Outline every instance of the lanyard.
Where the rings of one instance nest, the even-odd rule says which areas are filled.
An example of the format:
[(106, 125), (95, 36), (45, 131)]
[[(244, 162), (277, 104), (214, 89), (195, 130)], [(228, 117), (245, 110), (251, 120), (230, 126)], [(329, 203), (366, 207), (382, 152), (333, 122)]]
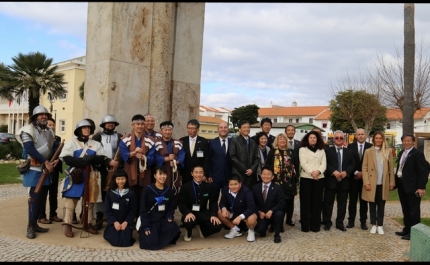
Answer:
[[(198, 202), (198, 197), (196, 191), (195, 183), (196, 182), (192, 181), (194, 193), (196, 201), (196, 205)], [(200, 190), (201, 191), (203, 183), (203, 182), (199, 185), (201, 185)]]
[[(230, 208), (232, 212), (234, 207), (235, 198), (231, 192), (229, 192), (230, 196), (231, 207), (230, 205)], [(236, 195), (237, 197), (237, 194)]]

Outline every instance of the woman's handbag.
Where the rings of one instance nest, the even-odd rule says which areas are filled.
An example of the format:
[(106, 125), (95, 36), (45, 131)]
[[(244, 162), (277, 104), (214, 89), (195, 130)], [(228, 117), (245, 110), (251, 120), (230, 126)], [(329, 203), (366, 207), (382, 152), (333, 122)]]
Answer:
[(22, 175), (28, 172), (30, 167), (30, 159), (26, 159), (25, 161), (20, 163), (17, 167), (18, 170), (21, 175)]
[(101, 187), (101, 175), (99, 171), (95, 170), (91, 167), (90, 177), (89, 182), (89, 203), (93, 203), (102, 202)]

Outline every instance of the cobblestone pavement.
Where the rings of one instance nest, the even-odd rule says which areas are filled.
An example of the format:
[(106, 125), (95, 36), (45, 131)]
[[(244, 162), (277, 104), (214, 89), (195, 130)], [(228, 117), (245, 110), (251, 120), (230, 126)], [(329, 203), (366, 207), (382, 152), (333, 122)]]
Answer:
[[(295, 202), (295, 227), (284, 225), (286, 231), (281, 234), (282, 242), (278, 244), (273, 243), (273, 234), (269, 232), (267, 237), (261, 238), (256, 235), (256, 241), (251, 243), (246, 242), (246, 235), (229, 240), (222, 238), (226, 230), (221, 231), (220, 233), (204, 239), (194, 236), (190, 242), (184, 242), (181, 236), (176, 244), (157, 251), (140, 250), (138, 242), (128, 248), (119, 248), (113, 247), (103, 239), (101, 235), (91, 235), (87, 238), (81, 238), (76, 230), (74, 238), (68, 238), (64, 236), (61, 223), (57, 223), (43, 226), (51, 228), (49, 232), (42, 234), (38, 233), (36, 239), (30, 240), (25, 237), (26, 221), (26, 203), (27, 197), (25, 188), (20, 184), (0, 185), (0, 213), (2, 226), (0, 228), (0, 261), (408, 261), (407, 255), (411, 241), (402, 240), (393, 232), (401, 230), (401, 226), (391, 218), (402, 216), (399, 203), (387, 202), (385, 213), (384, 235), (371, 235), (368, 230), (360, 230), (357, 217), (355, 227), (345, 232), (333, 228), (329, 231), (312, 232), (306, 233), (300, 231), (298, 197)], [(422, 217), (430, 217), (430, 201), (423, 201), (421, 205)], [(335, 205), (334, 216), (337, 211)], [(138, 239), (137, 233), (134, 238)]]

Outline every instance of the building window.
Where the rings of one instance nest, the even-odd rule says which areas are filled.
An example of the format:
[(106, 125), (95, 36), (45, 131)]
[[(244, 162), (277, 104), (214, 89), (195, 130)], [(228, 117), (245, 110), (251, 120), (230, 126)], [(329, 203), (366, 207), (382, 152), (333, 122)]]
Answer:
[[(65, 93), (64, 96), (60, 96), (59, 99), (61, 101), (65, 101), (67, 97), (67, 93)], [(63, 87), (68, 93), (68, 83), (65, 83), (63, 86)]]
[(390, 123), (388, 122), (386, 126), (386, 129), (390, 129)]
[(301, 130), (301, 133), (305, 132), (303, 131), (305, 130)]
[(213, 131), (211, 130), (209, 130), (208, 133), (213, 133)]
[(313, 123), (313, 118), (309, 118), (309, 123)]
[(60, 133), (63, 133), (61, 134), (65, 133), (66, 129), (66, 121), (64, 119), (60, 119), (59, 123), (59, 127)]
[(296, 123), (299, 123), (299, 119), (296, 119)]
[(203, 130), (200, 132), (205, 133), (207, 132), (207, 130)]
[(289, 123), (292, 123), (293, 121), (293, 119), (289, 119)]
[(275, 123), (277, 123), (277, 118), (276, 118), (272, 121)]
[(322, 128), (327, 128), (327, 123), (323, 123), (322, 126)]

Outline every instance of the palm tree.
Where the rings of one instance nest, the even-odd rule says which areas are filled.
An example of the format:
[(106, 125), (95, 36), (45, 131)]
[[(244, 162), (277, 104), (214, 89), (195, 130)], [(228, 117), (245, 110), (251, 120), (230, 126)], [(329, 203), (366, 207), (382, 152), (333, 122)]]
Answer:
[(45, 54), (38, 52), (31, 52), (28, 54), (19, 53), (18, 56), (12, 58), (14, 63), (5, 67), (0, 67), (0, 96), (4, 98), (10, 97), (12, 96), (19, 104), (25, 93), (28, 97), (29, 107), (29, 117), (32, 116), (33, 109), (39, 105), (40, 101), (40, 96), (45, 95), (48, 91), (53, 99), (64, 97), (67, 92), (64, 88), (64, 74), (56, 72), (58, 66), (52, 66), (53, 58), (47, 58)]

